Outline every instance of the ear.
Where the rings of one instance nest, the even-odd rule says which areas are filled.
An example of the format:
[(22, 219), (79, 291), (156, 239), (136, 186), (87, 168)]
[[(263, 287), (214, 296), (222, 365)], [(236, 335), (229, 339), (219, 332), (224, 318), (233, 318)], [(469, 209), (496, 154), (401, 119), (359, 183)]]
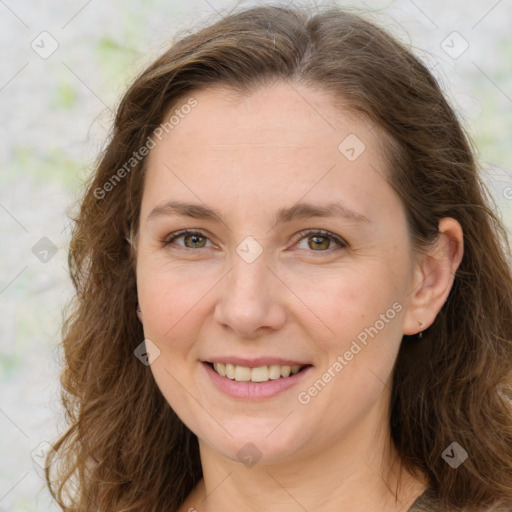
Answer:
[(447, 299), (455, 278), (455, 274), (462, 260), (463, 254), (463, 231), (459, 222), (452, 218), (446, 217), (439, 222), (438, 234), (436, 243), (429, 249), (427, 254), (421, 255), (415, 265), (413, 285), (403, 323), (403, 334), (412, 335), (427, 329), (433, 322)]
[(142, 323), (142, 312), (140, 307), (138, 303), (137, 306), (136, 311), (140, 322)]

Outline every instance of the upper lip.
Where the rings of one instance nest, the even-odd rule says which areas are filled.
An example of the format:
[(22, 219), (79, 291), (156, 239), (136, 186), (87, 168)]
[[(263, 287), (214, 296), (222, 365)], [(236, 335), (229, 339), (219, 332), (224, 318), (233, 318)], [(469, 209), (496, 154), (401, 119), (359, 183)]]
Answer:
[(253, 368), (264, 366), (276, 365), (283, 366), (293, 366), (297, 365), (304, 366), (312, 364), (310, 363), (276, 357), (267, 357), (251, 358), (251, 359), (239, 357), (227, 356), (221, 356), (219, 357), (214, 357), (204, 360), (204, 362), (219, 363), (224, 363)]

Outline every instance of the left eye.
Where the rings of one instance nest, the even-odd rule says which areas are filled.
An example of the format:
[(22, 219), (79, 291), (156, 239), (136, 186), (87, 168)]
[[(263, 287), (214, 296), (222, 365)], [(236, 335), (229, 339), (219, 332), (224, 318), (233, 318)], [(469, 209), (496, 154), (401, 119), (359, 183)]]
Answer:
[[(341, 248), (348, 248), (348, 244), (340, 237), (328, 231), (322, 230), (307, 230), (299, 233), (299, 242), (306, 240), (309, 249), (311, 249), (315, 252), (324, 252), (330, 249), (332, 241)], [(199, 231), (185, 230), (173, 234), (163, 242), (164, 246), (169, 245), (179, 239), (183, 239), (184, 245), (176, 244), (180, 247), (188, 249), (198, 249), (205, 248), (209, 238)]]
[[(185, 243), (184, 248), (201, 248), (205, 247), (208, 238), (201, 233), (202, 232), (185, 230), (174, 234), (170, 237), (165, 240), (164, 245), (168, 245), (174, 242), (178, 239), (183, 238)], [(190, 245), (186, 244), (189, 240)]]
[(309, 249), (314, 249), (314, 252), (323, 252), (329, 249), (332, 241), (336, 244), (341, 248), (345, 248), (348, 246), (346, 242), (338, 236), (328, 231), (322, 230), (317, 230), (315, 231), (304, 231), (298, 234), (302, 237), (300, 237), (299, 242), (306, 240)]

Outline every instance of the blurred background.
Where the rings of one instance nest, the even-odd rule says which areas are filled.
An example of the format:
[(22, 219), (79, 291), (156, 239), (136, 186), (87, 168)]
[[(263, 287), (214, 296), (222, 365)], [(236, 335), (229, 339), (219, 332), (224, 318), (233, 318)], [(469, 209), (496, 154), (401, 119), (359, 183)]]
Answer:
[[(67, 251), (70, 229), (67, 213), (82, 192), (82, 186), (105, 142), (120, 95), (134, 76), (166, 47), (175, 34), (207, 19), (215, 20), (237, 5), (254, 5), (266, 2), (227, 2), (219, 0), (71, 0), (0, 0), (0, 450), (0, 511), (57, 511), (43, 485), (44, 454), (65, 424), (59, 402), (59, 334), (63, 309), (72, 292), (67, 269)], [(411, 46), (437, 78), (476, 145), (478, 159), (499, 213), (512, 231), (512, 207), (512, 2), (508, 0), (427, 0), (367, 1), (336, 3), (369, 12), (371, 18)]]

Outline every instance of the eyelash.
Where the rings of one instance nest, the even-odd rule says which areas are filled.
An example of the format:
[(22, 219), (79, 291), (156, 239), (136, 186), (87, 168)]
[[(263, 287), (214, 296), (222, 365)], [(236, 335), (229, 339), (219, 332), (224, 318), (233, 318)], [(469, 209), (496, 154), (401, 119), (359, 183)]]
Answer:
[[(348, 244), (339, 236), (329, 231), (317, 229), (315, 230), (305, 230), (301, 231), (297, 234), (298, 238), (297, 242), (301, 241), (309, 236), (315, 235), (319, 235), (322, 237), (329, 238), (338, 244), (339, 248), (343, 249), (348, 247)], [(200, 231), (186, 229), (174, 233), (169, 237), (162, 241), (164, 247), (169, 245), (179, 238), (188, 235), (194, 235), (210, 240), (205, 234)], [(310, 252), (327, 253), (331, 252), (331, 248), (326, 250), (314, 251)], [(195, 250), (184, 246), (177, 246), (181, 249), (186, 249)], [(204, 249), (204, 247), (198, 249)]]

